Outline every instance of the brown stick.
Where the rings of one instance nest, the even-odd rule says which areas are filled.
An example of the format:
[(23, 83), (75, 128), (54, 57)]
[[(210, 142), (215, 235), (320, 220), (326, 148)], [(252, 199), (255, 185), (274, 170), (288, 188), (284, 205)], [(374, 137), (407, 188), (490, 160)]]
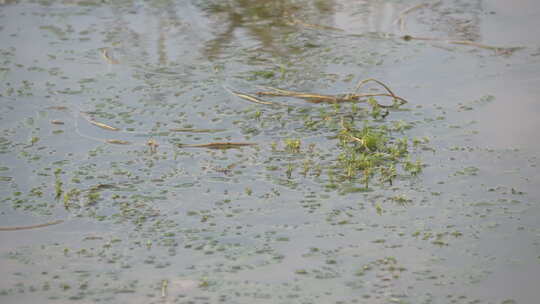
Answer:
[(213, 142), (215, 143), (201, 144), (178, 144), (178, 147), (183, 148), (202, 148), (219, 149), (223, 149), (236, 148), (244, 146), (249, 146), (258, 145), (255, 143), (249, 143), (227, 142)]
[(169, 129), (169, 131), (174, 132), (181, 132), (200, 133), (214, 133), (228, 131), (225, 129), (203, 129), (185, 128), (171, 128), (173, 129)]
[(232, 93), (241, 98), (255, 103), (269, 105), (278, 105), (277, 103), (266, 101), (264, 101), (255, 97), (240, 92), (232, 91), (231, 91)]
[(26, 230), (40, 228), (49, 226), (59, 224), (63, 222), (63, 220), (59, 220), (55, 221), (41, 224), (26, 226), (22, 226), (4, 227), (0, 227), (0, 231), (11, 231)]
[(110, 140), (106, 140), (106, 142), (112, 144), (127, 145), (131, 144), (131, 142), (123, 140), (113, 139), (108, 139)]

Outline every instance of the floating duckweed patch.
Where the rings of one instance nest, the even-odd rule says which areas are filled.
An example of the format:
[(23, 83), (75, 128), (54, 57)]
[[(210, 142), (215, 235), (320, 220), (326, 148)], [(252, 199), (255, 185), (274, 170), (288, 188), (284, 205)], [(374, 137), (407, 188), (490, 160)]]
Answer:
[[(500, 303), (515, 296), (517, 302), (528, 302), (524, 292), (512, 293), (508, 284), (477, 300), (478, 288), (515, 275), (521, 266), (538, 265), (538, 254), (530, 255), (538, 229), (535, 178), (538, 159), (521, 150), (477, 147), (477, 138), (483, 136), (481, 115), (509, 102), (485, 79), (503, 81), (510, 93), (514, 77), (526, 85), (515, 71), (533, 71), (534, 64), (525, 52), (485, 45), (474, 32), (488, 7), (478, 1), (447, 1), (410, 7), (400, 1), (276, 1), (40, 1), (6, 1), (1, 5), (0, 132), (0, 234), (2, 238), (0, 302), (87, 303), (338, 303)], [(516, 111), (530, 89), (511, 96)], [(436, 71), (457, 68), (449, 77), (431, 77)], [(406, 27), (432, 33), (424, 37), (405, 32)], [(533, 283), (537, 276), (533, 271), (519, 274)], [(521, 246), (519, 251), (493, 250)]]

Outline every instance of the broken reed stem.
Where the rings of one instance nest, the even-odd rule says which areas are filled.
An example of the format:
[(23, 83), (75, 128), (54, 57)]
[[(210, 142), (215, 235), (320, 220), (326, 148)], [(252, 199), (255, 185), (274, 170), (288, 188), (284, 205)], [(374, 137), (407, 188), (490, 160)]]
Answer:
[(414, 40), (435, 41), (440, 41), (445, 42), (449, 44), (463, 45), (475, 47), (483, 49), (492, 50), (500, 54), (506, 54), (508, 55), (514, 53), (512, 52), (525, 48), (520, 46), (516, 47), (500, 47), (482, 44), (471, 41), (463, 40), (452, 40), (436, 38), (428, 37), (420, 37), (408, 35), (405, 35), (400, 38), (406, 41)]
[(369, 82), (374, 82), (378, 84), (384, 88), (394, 99), (394, 102), (397, 102), (399, 100), (405, 101), (403, 102), (406, 103), (408, 102), (401, 98), (400, 98), (393, 93), (393, 92), (387, 85), (380, 81), (376, 79), (372, 78), (368, 78), (368, 79), (363, 80), (358, 83), (354, 91), (356, 94), (360, 88), (365, 84)]
[(295, 92), (283, 90), (272, 92), (265, 91), (257, 92), (257, 95), (276, 96), (294, 97), (304, 99), (309, 102), (316, 103), (324, 102), (328, 102), (332, 103), (339, 102), (339, 98), (334, 96), (328, 95), (324, 95), (311, 93), (299, 92)]
[[(378, 104), (381, 108), (388, 108), (407, 103), (409, 102), (403, 98), (398, 96), (385, 84), (377, 79), (369, 78), (370, 79), (361, 80), (357, 85), (353, 93), (351, 93), (339, 96), (326, 95), (304, 92), (296, 92), (270, 87), (264, 87), (271, 91), (262, 91), (255, 93), (260, 96), (272, 96), (291, 97), (300, 98), (312, 103), (322, 103), (320, 102), (334, 103), (358, 101), (364, 98), (375, 97), (393, 97), (395, 105), (389, 106)], [(367, 82), (375, 82), (384, 88), (388, 93), (357, 94), (358, 90)]]
[(451, 40), (447, 42), (451, 44), (464, 45), (471, 46), (495, 51), (496, 53), (505, 54), (511, 54), (514, 53), (512, 52), (525, 48), (520, 46), (516, 47), (499, 47), (487, 45), (482, 44), (471, 41), (459, 41)]
[(283, 106), (280, 104), (276, 103), (262, 100), (253, 96), (239, 92), (235, 91), (229, 91), (238, 97), (243, 98), (241, 99), (247, 100), (254, 103), (268, 105), (272, 105)]
[(49, 226), (59, 224), (63, 222), (63, 220), (59, 220), (55, 221), (41, 224), (26, 226), (22, 226), (4, 227), (0, 227), (0, 231), (11, 231), (26, 230), (40, 228)]
[(112, 131), (118, 131), (121, 129), (114, 127), (113, 127), (103, 123), (95, 121), (91, 119), (85, 115), (87, 113), (83, 112), (79, 112), (84, 115), (80, 115), (91, 124), (92, 124), (103, 129), (104, 129)]

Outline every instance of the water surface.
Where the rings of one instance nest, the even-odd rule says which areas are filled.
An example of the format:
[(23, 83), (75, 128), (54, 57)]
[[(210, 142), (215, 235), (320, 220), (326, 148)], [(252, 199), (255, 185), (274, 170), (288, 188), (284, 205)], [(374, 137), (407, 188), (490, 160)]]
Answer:
[[(537, 298), (536, 283), (540, 279), (538, 157), (540, 50), (538, 35), (540, 7), (535, 1), (442, 1), (436, 2), (382, 1), (165, 1), (2, 1), (0, 13), (0, 144), (0, 215), (2, 227), (24, 226), (62, 220), (61, 224), (29, 230), (0, 231), (1, 303), (432, 303), (534, 303)], [(392, 184), (373, 180), (365, 190), (360, 175), (348, 181), (335, 174), (341, 149), (336, 136), (342, 131), (341, 118), (348, 119), (359, 129), (368, 121), (391, 129), (391, 138), (408, 141), (408, 161), (423, 164), (420, 174), (412, 175), (400, 165)], [(367, 104), (315, 104), (291, 98), (267, 98), (288, 106), (282, 107), (253, 103), (238, 97), (233, 91), (254, 95), (263, 86), (332, 95), (352, 92), (358, 80), (378, 78), (410, 102), (381, 120), (354, 109)], [(178, 144), (205, 144), (214, 142), (244, 142), (258, 145), (221, 150), (182, 147)], [(525, 48), (505, 54), (477, 46), (455, 44), (451, 41), (470, 41), (489, 46)], [(437, 39), (404, 41), (403, 35)], [(286, 146), (297, 139), (301, 141), (298, 151)], [(120, 130), (100, 128), (95, 121)], [(160, 144), (154, 151), (149, 142)], [(373, 83), (366, 92), (375, 92)]]

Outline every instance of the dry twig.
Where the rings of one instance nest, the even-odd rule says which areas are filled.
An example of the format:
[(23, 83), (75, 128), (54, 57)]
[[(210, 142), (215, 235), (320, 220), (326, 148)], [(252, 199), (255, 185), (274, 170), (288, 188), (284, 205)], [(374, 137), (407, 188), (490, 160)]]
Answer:
[(212, 142), (214, 143), (202, 144), (178, 144), (178, 147), (183, 148), (199, 148), (220, 149), (224, 149), (237, 148), (245, 146), (251, 146), (258, 145), (255, 143), (250, 143), (228, 142)]
[(59, 224), (63, 222), (63, 220), (59, 220), (55, 221), (41, 224), (26, 226), (22, 226), (4, 227), (0, 227), (0, 231), (11, 231), (26, 230), (40, 228), (49, 226)]

